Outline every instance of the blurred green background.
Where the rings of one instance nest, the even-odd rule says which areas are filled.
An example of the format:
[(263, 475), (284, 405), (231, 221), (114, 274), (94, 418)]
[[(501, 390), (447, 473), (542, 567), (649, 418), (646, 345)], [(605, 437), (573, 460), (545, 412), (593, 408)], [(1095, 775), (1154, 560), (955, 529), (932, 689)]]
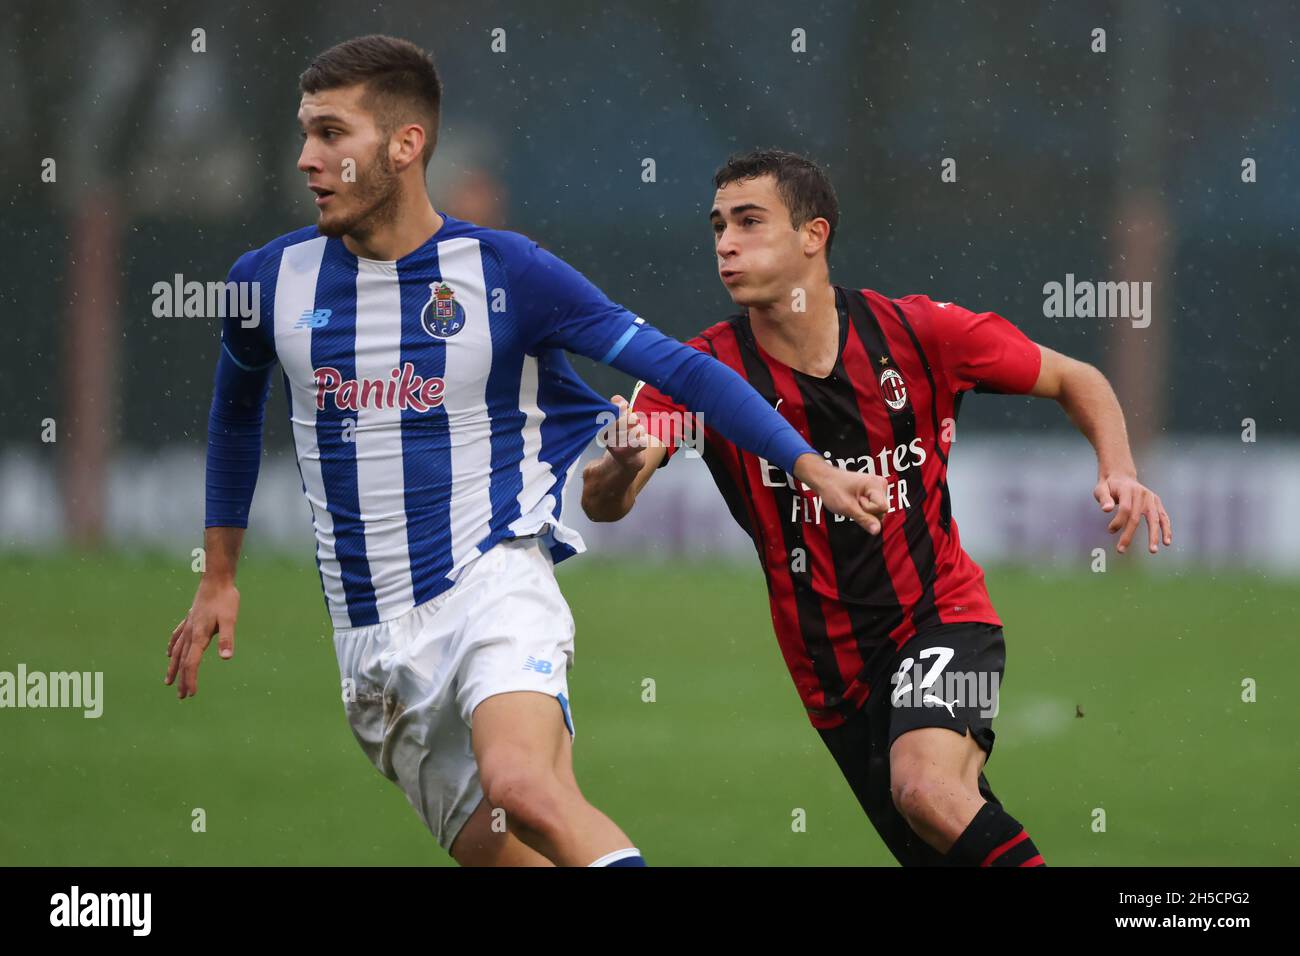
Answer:
[[(180, 703), (163, 683), (166, 638), (192, 598), (196, 580), (186, 564), (156, 556), (0, 557), (0, 603), (8, 626), (6, 668), (103, 670), (104, 714), (93, 721), (72, 710), (8, 710), (0, 745), (0, 863), (9, 865), (450, 864), (398, 790), (370, 767), (345, 722), (330, 634), (313, 566), (252, 553), (239, 572), (242, 605), (233, 661), (205, 658), (197, 697)], [(1292, 633), (1300, 583), (1252, 576), (1193, 574), (1153, 577), (1120, 558), (1107, 573), (1048, 576), (1010, 568), (986, 568), (991, 595), (1006, 625), (1008, 665), (989, 780), (1008, 810), (1026, 825), (1050, 865), (1279, 865), (1300, 863), (1294, 690), (1300, 663)], [(894, 865), (802, 711), (776, 647), (760, 573), (753, 566), (613, 564), (588, 554), (559, 567), (560, 581), (578, 620), (577, 659), (570, 677), (577, 733), (576, 768), (585, 793), (630, 833), (652, 865)], [(1242, 703), (1241, 681), (1258, 681), (1258, 702)], [(206, 833), (191, 832), (191, 811), (206, 810)], [(807, 811), (807, 832), (791, 832), (794, 808)], [(641, 681), (656, 680), (656, 702), (641, 702)], [(1091, 832), (1092, 812), (1106, 810), (1106, 833)]]

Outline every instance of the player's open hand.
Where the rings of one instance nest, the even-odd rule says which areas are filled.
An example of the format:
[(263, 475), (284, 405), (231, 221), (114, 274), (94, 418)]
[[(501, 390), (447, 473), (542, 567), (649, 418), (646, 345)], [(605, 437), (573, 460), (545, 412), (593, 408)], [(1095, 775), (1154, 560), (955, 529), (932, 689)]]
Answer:
[(796, 476), (820, 496), (825, 507), (835, 513), (852, 519), (872, 535), (878, 534), (882, 528), (880, 518), (888, 511), (887, 482), (884, 478), (871, 474), (838, 468), (816, 455), (804, 454), (796, 462)]
[(626, 399), (620, 395), (614, 395), (611, 400), (618, 409), (619, 418), (602, 433), (602, 440), (605, 447), (618, 464), (630, 471), (638, 471), (643, 467), (645, 460), (644, 449), (649, 445), (648, 436), (639, 414), (631, 409)]
[(1158, 495), (1138, 481), (1134, 475), (1119, 474), (1102, 477), (1094, 488), (1094, 496), (1105, 513), (1114, 515), (1107, 528), (1110, 533), (1122, 532), (1117, 544), (1117, 551), (1124, 554), (1138, 529), (1141, 520), (1145, 517), (1147, 523), (1149, 552), (1157, 553), (1159, 540), (1168, 548), (1173, 543), (1170, 519)]
[(235, 624), (239, 606), (239, 594), (233, 583), (210, 580), (206, 575), (201, 581), (192, 606), (187, 615), (173, 631), (167, 650), (170, 660), (164, 683), (170, 685), (180, 676), (177, 684), (178, 700), (197, 693), (197, 672), (203, 655), (215, 634), (219, 634), (219, 654), (222, 659), (232, 658), (234, 651)]

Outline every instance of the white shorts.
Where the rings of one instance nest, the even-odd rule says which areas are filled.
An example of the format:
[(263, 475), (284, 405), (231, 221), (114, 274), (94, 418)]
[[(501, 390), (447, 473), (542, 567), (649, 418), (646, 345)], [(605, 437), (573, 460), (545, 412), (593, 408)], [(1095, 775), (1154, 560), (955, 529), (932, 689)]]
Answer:
[(567, 672), (573, 660), (574, 621), (556, 581), (551, 556), (537, 536), (503, 541), (464, 567), (453, 587), (397, 618), (375, 625), (335, 630), (334, 637), (348, 719), (354, 734), (376, 769), (398, 784), (441, 846), (448, 850), (483, 796), (469, 732), (473, 711), (487, 697), (507, 692), (536, 691), (556, 697), (567, 728), (573, 733), (568, 701)]

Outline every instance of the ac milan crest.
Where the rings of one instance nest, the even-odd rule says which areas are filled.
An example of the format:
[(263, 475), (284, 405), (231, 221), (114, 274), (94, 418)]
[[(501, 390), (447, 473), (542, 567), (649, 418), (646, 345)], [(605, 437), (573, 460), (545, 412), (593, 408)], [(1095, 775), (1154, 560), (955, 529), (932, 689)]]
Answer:
[(902, 409), (907, 404), (907, 392), (905, 383), (900, 373), (892, 368), (887, 368), (880, 374), (879, 383), (883, 398), (888, 406), (895, 411)]

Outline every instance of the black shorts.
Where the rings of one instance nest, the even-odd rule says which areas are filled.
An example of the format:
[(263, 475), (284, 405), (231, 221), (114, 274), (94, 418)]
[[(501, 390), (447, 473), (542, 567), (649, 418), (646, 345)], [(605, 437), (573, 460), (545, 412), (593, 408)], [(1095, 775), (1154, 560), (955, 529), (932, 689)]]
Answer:
[[(969, 732), (987, 755), (991, 755), (995, 737), (992, 724), (1005, 665), (1005, 647), (1000, 626), (980, 623), (961, 623), (937, 626), (911, 638), (868, 679), (871, 692), (864, 706), (841, 726), (819, 732), (872, 823), (902, 865), (940, 865), (944, 856), (922, 840), (894, 806), (891, 789), (889, 752), (895, 740), (906, 731), (928, 727), (946, 727), (964, 736)], [(978, 788), (984, 799), (1001, 807), (981, 771)]]

